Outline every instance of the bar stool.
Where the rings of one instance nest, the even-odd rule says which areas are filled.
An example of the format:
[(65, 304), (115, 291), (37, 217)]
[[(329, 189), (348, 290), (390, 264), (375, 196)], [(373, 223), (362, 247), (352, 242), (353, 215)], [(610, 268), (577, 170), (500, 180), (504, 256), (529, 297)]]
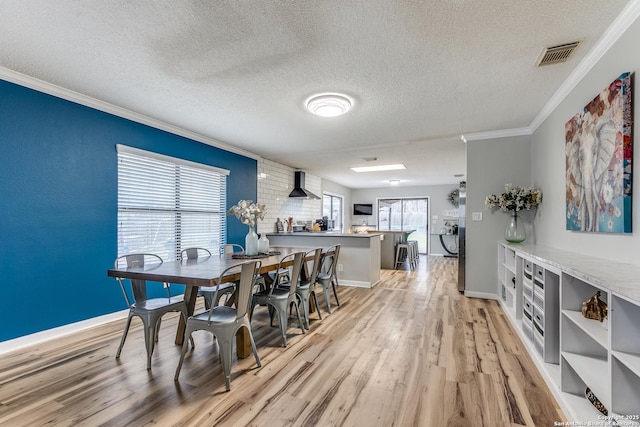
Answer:
[(399, 243), (396, 245), (395, 269), (398, 269), (398, 265), (401, 265), (408, 261), (411, 270), (413, 270), (414, 266), (412, 259), (413, 255), (413, 251), (414, 246), (409, 243)]
[(410, 240), (406, 242), (412, 246), (413, 254), (412, 258), (411, 258), (414, 269), (418, 266), (419, 260), (419, 246), (417, 241), (415, 240)]

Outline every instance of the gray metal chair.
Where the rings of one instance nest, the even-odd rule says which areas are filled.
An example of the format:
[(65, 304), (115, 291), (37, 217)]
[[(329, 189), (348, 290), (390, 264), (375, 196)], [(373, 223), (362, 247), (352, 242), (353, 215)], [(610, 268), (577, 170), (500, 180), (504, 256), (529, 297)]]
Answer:
[[(181, 250), (181, 260), (186, 262), (187, 264), (191, 262), (196, 262), (200, 259), (206, 257), (211, 257), (211, 252), (205, 248), (194, 247)], [(205, 298), (205, 308), (208, 309), (214, 305), (219, 305), (219, 300), (214, 300), (213, 298), (215, 293), (216, 287), (199, 287), (197, 296)], [(217, 297), (220, 298), (225, 294), (228, 299), (234, 290), (233, 284), (226, 284), (225, 288), (226, 292), (220, 292)]]
[[(309, 313), (310, 309), (311, 297), (313, 297), (313, 301), (320, 320), (322, 320), (316, 294), (314, 290), (321, 262), (322, 248), (317, 248), (307, 252), (305, 255), (305, 261), (309, 256), (313, 255), (312, 265), (310, 270), (311, 272), (307, 279), (299, 281), (296, 288), (296, 294), (299, 298), (302, 305), (306, 330), (310, 328)], [(291, 282), (282, 282), (277, 285), (283, 288), (289, 288)]]
[[(295, 252), (281, 258), (278, 266), (278, 270), (293, 259), (293, 264), (291, 276), (291, 285), (287, 288), (278, 287), (278, 281), (276, 280), (269, 289), (253, 294), (251, 309), (251, 315), (252, 317), (255, 305), (267, 305), (269, 310), (272, 327), (274, 312), (278, 317), (279, 326), (281, 331), (283, 347), (286, 347), (286, 332), (288, 325), (288, 308), (293, 305), (296, 311), (298, 322), (303, 334), (305, 333), (304, 324), (301, 319), (298, 299), (296, 295), (296, 291), (305, 255), (305, 252)], [(277, 279), (281, 276), (276, 276)]]
[[(217, 282), (216, 291), (222, 283), (224, 277), (232, 270), (240, 269), (240, 279), (237, 285), (236, 298), (236, 307), (220, 306), (213, 306), (205, 312), (189, 317), (186, 324), (185, 336), (191, 337), (192, 333), (197, 330), (206, 330), (212, 333), (217, 339), (219, 350), (219, 356), (225, 378), (226, 390), (230, 391), (230, 376), (232, 359), (233, 341), (238, 330), (243, 327), (247, 328), (252, 351), (259, 368), (261, 364), (251, 330), (250, 321), (248, 315), (249, 307), (253, 286), (254, 276), (260, 271), (261, 263), (256, 259), (225, 269), (220, 275)], [(188, 345), (186, 339), (183, 345), (180, 360), (173, 380), (178, 381), (179, 376)]]
[(227, 258), (231, 258), (234, 254), (240, 254), (244, 253), (244, 249), (241, 245), (237, 244), (222, 244), (219, 248), (219, 254)]
[(338, 262), (339, 254), (341, 245), (337, 244), (329, 248), (324, 254), (322, 264), (322, 268), (325, 272), (318, 273), (317, 283), (322, 286), (328, 312), (331, 313), (331, 308), (330, 293), (332, 288), (337, 306), (340, 306), (336, 288), (338, 284), (338, 281), (336, 273), (336, 269)]
[[(180, 312), (186, 321), (188, 314), (187, 306), (184, 300), (171, 295), (169, 283), (164, 283), (167, 293), (167, 298), (147, 298), (147, 285), (145, 280), (130, 279), (132, 298), (128, 294), (122, 278), (116, 278), (119, 284), (129, 308), (129, 312), (125, 327), (117, 353), (115, 358), (119, 358), (129, 330), (132, 318), (137, 315), (142, 321), (144, 328), (144, 335), (147, 354), (147, 369), (151, 369), (151, 359), (158, 336), (162, 316), (169, 312)], [(118, 257), (114, 263), (115, 268), (143, 268), (148, 269), (156, 267), (163, 263), (163, 259), (156, 254), (130, 254)]]
[[(244, 249), (241, 245), (237, 244), (224, 244), (219, 247), (219, 254), (227, 258), (231, 258), (235, 255), (240, 255), (244, 254)], [(256, 275), (254, 285), (260, 290), (265, 290), (266, 286), (264, 278), (260, 275)], [(216, 305), (220, 302), (217, 300)], [(227, 296), (228, 301), (229, 296)]]

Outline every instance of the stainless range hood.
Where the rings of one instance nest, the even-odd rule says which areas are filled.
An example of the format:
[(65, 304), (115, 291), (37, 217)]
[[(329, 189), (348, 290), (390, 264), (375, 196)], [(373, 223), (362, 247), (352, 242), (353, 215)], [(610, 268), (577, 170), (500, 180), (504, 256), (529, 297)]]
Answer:
[(292, 191), (289, 195), (290, 198), (301, 198), (316, 199), (320, 199), (320, 197), (309, 191), (305, 189), (305, 173), (301, 171), (296, 171), (294, 175), (294, 187)]

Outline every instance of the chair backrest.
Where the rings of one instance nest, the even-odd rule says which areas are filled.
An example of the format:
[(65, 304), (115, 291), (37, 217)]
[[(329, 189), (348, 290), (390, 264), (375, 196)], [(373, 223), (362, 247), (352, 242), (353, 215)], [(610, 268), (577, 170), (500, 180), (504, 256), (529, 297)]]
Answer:
[(341, 245), (339, 244), (329, 247), (325, 253), (323, 260), (323, 266), (325, 266), (325, 263), (330, 263), (326, 267), (326, 271), (331, 277), (335, 276), (335, 272), (338, 261), (339, 254)]
[[(302, 269), (305, 256), (305, 252), (301, 251), (291, 253), (282, 257), (279, 263), (277, 272), (281, 269), (286, 268), (285, 265), (289, 263), (293, 258), (293, 264), (291, 268), (290, 282), (289, 291), (290, 296), (294, 295), (297, 287), (297, 284), (300, 278), (300, 274)], [(271, 286), (270, 295), (278, 285), (278, 281), (281, 275), (276, 275), (276, 282)]]
[(305, 260), (313, 254), (313, 262), (310, 275), (308, 279), (312, 286), (317, 280), (317, 276), (319, 272), (321, 261), (322, 252), (322, 248), (317, 248), (307, 252), (305, 256)]
[(220, 255), (223, 256), (222, 255), (226, 258), (232, 258), (233, 254), (236, 253), (240, 253), (244, 252), (244, 248), (241, 245), (237, 244), (222, 244), (224, 245), (220, 245), (219, 252)]
[(208, 249), (200, 247), (193, 247), (187, 248), (182, 250), (180, 256), (180, 260), (197, 260), (201, 256), (205, 256), (210, 257), (211, 253)]
[[(155, 254), (139, 253), (134, 254), (129, 254), (117, 257), (114, 263), (114, 269), (131, 268), (143, 268), (146, 266), (160, 266), (163, 262), (161, 257)], [(138, 279), (130, 279), (134, 302), (140, 302), (147, 299), (146, 281)], [(116, 278), (119, 283), (125, 299), (128, 305), (132, 307), (133, 303), (130, 299), (129, 295), (126, 291), (122, 278)]]
[[(240, 277), (239, 281), (236, 281), (236, 309), (237, 311), (236, 318), (239, 319), (243, 318), (248, 312), (250, 308), (250, 298), (252, 294), (255, 275), (259, 273), (261, 268), (261, 261), (257, 260), (251, 260), (226, 268), (220, 275), (217, 281), (216, 289), (214, 294), (213, 301), (217, 300), (219, 287), (223, 280), (230, 270), (234, 270), (240, 267)], [(215, 307), (211, 306), (209, 313), (209, 321)]]

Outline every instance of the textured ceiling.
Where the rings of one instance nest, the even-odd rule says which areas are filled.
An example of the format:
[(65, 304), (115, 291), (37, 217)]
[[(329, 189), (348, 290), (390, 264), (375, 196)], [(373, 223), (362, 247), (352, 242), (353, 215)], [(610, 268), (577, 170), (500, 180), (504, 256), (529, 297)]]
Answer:
[[(402, 180), (402, 185), (445, 184), (459, 181), (452, 175), (465, 172), (465, 146), (460, 140), (460, 134), (527, 127), (627, 4), (628, 0), (404, 0), (192, 1), (162, 0), (141, 2), (60, 0), (0, 1), (0, 66), (165, 122), (353, 188), (378, 187), (393, 178)], [(305, 100), (314, 93), (341, 91), (355, 98), (355, 108), (347, 115), (331, 119), (313, 117), (303, 108)], [(534, 65), (544, 47), (580, 40), (582, 44), (567, 63), (538, 68)], [(367, 163), (406, 163), (407, 171), (357, 175), (348, 169)], [(378, 157), (378, 162), (364, 162), (364, 157)]]

